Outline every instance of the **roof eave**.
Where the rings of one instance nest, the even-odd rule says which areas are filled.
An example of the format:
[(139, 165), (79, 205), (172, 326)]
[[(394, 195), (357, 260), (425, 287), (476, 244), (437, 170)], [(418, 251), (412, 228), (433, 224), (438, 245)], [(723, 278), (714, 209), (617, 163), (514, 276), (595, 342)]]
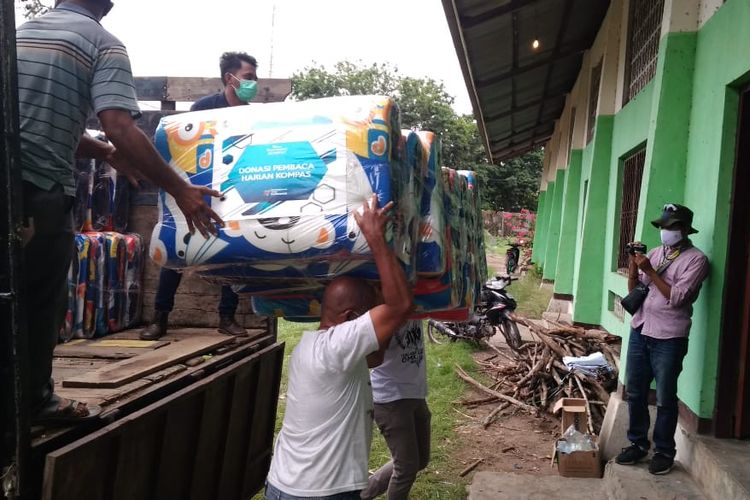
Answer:
[(486, 129), (483, 115), (469, 62), (468, 53), (465, 45), (465, 41), (458, 14), (455, 4), (455, 0), (442, 0), (448, 24), (459, 61), (464, 79), (468, 90), (470, 99), (487, 157), (490, 163), (494, 161), (488, 133)]

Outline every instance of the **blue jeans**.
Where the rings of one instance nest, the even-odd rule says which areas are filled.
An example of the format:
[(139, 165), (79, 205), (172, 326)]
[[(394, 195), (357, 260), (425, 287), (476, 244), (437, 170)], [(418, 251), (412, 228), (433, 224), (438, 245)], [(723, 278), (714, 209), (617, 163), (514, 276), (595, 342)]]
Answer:
[(267, 500), (360, 500), (360, 491), (345, 492), (323, 497), (303, 497), (286, 494), (267, 482), (266, 485), (266, 489), (264, 499)]
[(650, 422), (648, 406), (648, 395), (652, 380), (656, 380), (657, 416), (653, 432), (654, 447), (656, 451), (669, 457), (674, 457), (676, 453), (674, 437), (678, 420), (677, 380), (682, 370), (682, 361), (688, 350), (688, 338), (657, 339), (642, 335), (639, 329), (631, 329), (628, 347), (626, 380), (629, 411), (629, 427), (627, 435), (630, 442), (645, 450), (649, 449), (648, 433)]
[[(155, 311), (170, 313), (174, 306), (174, 298), (182, 278), (182, 274), (174, 270), (167, 268), (162, 268), (160, 274), (158, 287), (155, 300)], [(218, 307), (220, 316), (233, 316), (238, 306), (239, 296), (227, 285), (221, 287), (221, 299)]]

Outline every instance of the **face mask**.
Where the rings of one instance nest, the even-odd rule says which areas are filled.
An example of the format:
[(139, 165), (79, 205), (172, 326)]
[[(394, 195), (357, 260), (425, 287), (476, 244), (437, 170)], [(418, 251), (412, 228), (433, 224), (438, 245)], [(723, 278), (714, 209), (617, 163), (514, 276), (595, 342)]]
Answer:
[(239, 82), (239, 86), (234, 89), (236, 95), (240, 101), (247, 103), (251, 101), (257, 94), (257, 82), (253, 80), (239, 80), (236, 76), (232, 75), (233, 78)]
[(665, 245), (672, 247), (678, 244), (683, 238), (682, 231), (678, 230), (661, 229), (660, 234), (661, 238), (661, 242)]

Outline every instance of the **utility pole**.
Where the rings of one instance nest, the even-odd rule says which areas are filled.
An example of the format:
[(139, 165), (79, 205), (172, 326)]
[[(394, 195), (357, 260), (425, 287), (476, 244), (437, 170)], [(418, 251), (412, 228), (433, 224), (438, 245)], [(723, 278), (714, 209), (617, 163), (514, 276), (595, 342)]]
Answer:
[(273, 77), (274, 48), (275, 25), (276, 11), (276, 2), (274, 2), (272, 7), (271, 26), (270, 49), (269, 74), (269, 78)]

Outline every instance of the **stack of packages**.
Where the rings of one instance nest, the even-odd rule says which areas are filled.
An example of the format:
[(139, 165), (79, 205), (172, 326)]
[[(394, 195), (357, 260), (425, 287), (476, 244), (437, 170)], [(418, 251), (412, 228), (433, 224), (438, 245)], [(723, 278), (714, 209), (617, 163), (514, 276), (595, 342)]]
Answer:
[(462, 219), (461, 201), (469, 189), (464, 177), (463, 193), (457, 186), (455, 201), (446, 196), (438, 138), (432, 133), (400, 130), (398, 108), (390, 98), (374, 96), (349, 96), (296, 102), (262, 104), (174, 115), (163, 118), (155, 135), (156, 148), (179, 174), (195, 185), (208, 186), (222, 193), (221, 198), (211, 200), (211, 207), (226, 223), (217, 236), (192, 235), (172, 196), (160, 192), (160, 218), (151, 238), (150, 256), (162, 266), (196, 274), (212, 282), (232, 285), (237, 292), (251, 295), (255, 313), (311, 322), (319, 319), (323, 289), (331, 279), (344, 275), (360, 277), (378, 284), (378, 274), (368, 246), (353, 217), (375, 193), (381, 206), (393, 200), (395, 206), (385, 235), (416, 292), (419, 317), (431, 316), (433, 312), (464, 314), (472, 304), (475, 285), (466, 280), (480, 278), (480, 269), (469, 271), (467, 224)]
[(68, 307), (60, 334), (62, 340), (103, 336), (137, 324), (140, 318), (141, 292), (141, 277), (144, 264), (142, 239), (138, 234), (126, 232), (129, 204), (129, 185), (125, 176), (118, 176), (115, 170), (105, 162), (86, 159), (76, 161), (76, 186), (77, 192), (74, 209), (74, 222), (77, 232), (75, 238), (75, 250), (68, 276)]

